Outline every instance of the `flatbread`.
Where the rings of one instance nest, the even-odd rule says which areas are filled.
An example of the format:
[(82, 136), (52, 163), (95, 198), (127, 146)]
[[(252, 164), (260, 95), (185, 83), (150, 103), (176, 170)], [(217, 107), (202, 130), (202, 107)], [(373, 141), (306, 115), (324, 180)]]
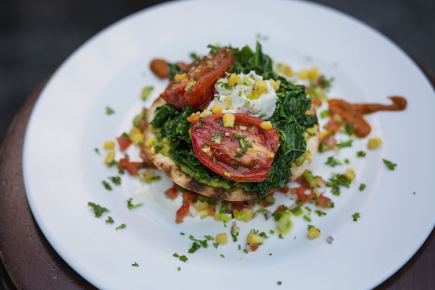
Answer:
[[(243, 201), (260, 198), (258, 192), (250, 191), (241, 188), (229, 189), (211, 187), (195, 180), (187, 174), (181, 171), (180, 167), (169, 157), (166, 157), (159, 153), (151, 155), (150, 148), (145, 146), (145, 151), (149, 158), (155, 165), (159, 169), (162, 171), (177, 184), (187, 189), (212, 198), (230, 201)], [(307, 150), (310, 150), (311, 154), (310, 158), (305, 160), (298, 168), (292, 161), (291, 177), (291, 181), (297, 179), (307, 168), (317, 152), (319, 144), (319, 126), (316, 124), (316, 131), (307, 141)], [(158, 98), (147, 112), (146, 120), (148, 125), (154, 118), (156, 108), (164, 105), (167, 103), (162, 98)], [(144, 139), (147, 140), (150, 138), (156, 138), (151, 124), (146, 126), (144, 133)], [(317, 114), (313, 105), (307, 113)], [(275, 191), (277, 188), (273, 188), (267, 193), (269, 194)]]

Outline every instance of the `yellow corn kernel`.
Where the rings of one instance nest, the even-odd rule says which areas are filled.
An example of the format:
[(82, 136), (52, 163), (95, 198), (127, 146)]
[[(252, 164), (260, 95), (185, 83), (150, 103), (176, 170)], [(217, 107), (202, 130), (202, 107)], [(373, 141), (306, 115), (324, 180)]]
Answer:
[(200, 113), (200, 117), (204, 118), (205, 117), (209, 116), (213, 114), (212, 111), (208, 110), (204, 110), (204, 111)]
[(241, 79), (238, 75), (234, 74), (231, 74), (231, 75), (228, 80), (228, 84), (231, 86), (240, 85), (241, 83)]
[(153, 155), (157, 153), (156, 152), (154, 147), (153, 145), (150, 149), (150, 153)]
[(247, 242), (254, 245), (258, 245), (264, 243), (264, 238), (261, 236), (251, 233), (249, 234), (248, 234), (247, 238)]
[(271, 158), (274, 158), (275, 154), (272, 152), (267, 152), (267, 156)]
[(224, 175), (228, 177), (231, 177), (231, 174), (228, 172), (224, 172)]
[(112, 141), (108, 141), (104, 143), (104, 149), (106, 150), (113, 149), (115, 147), (115, 143)]
[(135, 127), (134, 127), (130, 130), (129, 135), (131, 139), (132, 137), (133, 136), (137, 133), (141, 133), (141, 130)]
[(227, 234), (225, 233), (220, 233), (222, 234), (218, 234), (216, 237), (216, 242), (221, 245), (222, 244), (226, 244), (228, 243)]
[(292, 70), (290, 66), (285, 65), (282, 69), (282, 73), (287, 77), (291, 77), (293, 74)]
[(225, 115), (224, 113), (223, 119), (224, 127), (233, 127), (234, 125), (235, 120), (235, 116), (233, 114), (227, 113)]
[(312, 80), (316, 80), (318, 78), (318, 74), (319, 70), (318, 68), (312, 68), (308, 73), (308, 78)]
[(185, 90), (186, 92), (191, 91), (191, 90), (194, 86), (196, 83), (196, 81), (192, 80), (191, 79), (185, 88)]
[(307, 234), (310, 240), (315, 239), (319, 237), (320, 236), (320, 232), (318, 228), (313, 227), (309, 229), (308, 228)]
[(115, 154), (116, 153), (112, 151), (108, 153), (104, 162), (106, 165), (110, 165), (114, 160)]
[(321, 131), (320, 134), (320, 140), (322, 140), (326, 135), (327, 134), (326, 131)]
[(144, 135), (141, 133), (137, 133), (133, 135), (132, 140), (133, 143), (138, 146), (141, 145), (143, 145), (144, 141)]
[(382, 143), (382, 140), (379, 138), (373, 138), (368, 140), (368, 145), (366, 146), (370, 149), (375, 149), (379, 147)]
[(184, 73), (182, 74), (178, 74), (175, 76), (175, 80), (177, 81), (181, 81), (186, 78), (186, 74)]
[(232, 106), (230, 106), (226, 109), (229, 110), (233, 110), (235, 108)]
[(211, 112), (214, 114), (221, 113), (223, 110), (222, 106), (218, 104), (214, 104), (212, 108), (211, 107)]
[(227, 108), (232, 105), (232, 99), (228, 96), (226, 96), (224, 100), (224, 106)]
[(270, 121), (265, 121), (260, 124), (261, 128), (267, 130), (272, 128), (272, 125)]
[(266, 81), (262, 80), (258, 81), (256, 81), (253, 87), (254, 92), (261, 94), (266, 93), (268, 92), (267, 85)]
[(353, 169), (349, 168), (348, 168), (345, 173), (344, 176), (347, 180), (352, 181), (355, 177), (355, 173)]
[(308, 77), (308, 71), (306, 70), (301, 70), (300, 72), (299, 70), (298, 77), (301, 79), (307, 79)]
[(280, 80), (276, 81), (272, 79), (268, 80), (270, 81), (272, 87), (276, 90), (278, 90), (280, 85), (281, 80), (280, 82)]
[(148, 148), (151, 148), (155, 142), (155, 138), (150, 138), (145, 142), (147, 143), (145, 143)]

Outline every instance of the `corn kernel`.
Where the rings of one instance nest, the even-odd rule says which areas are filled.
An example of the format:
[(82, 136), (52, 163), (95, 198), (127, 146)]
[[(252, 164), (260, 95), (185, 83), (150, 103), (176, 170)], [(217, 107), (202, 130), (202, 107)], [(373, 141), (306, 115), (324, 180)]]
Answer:
[(300, 72), (299, 70), (298, 77), (301, 79), (307, 79), (308, 77), (308, 71), (306, 70), (301, 70)]
[(227, 113), (225, 115), (224, 113), (223, 119), (224, 127), (233, 127), (234, 125), (235, 120), (235, 116), (233, 114)]
[(177, 74), (175, 77), (176, 82), (177, 81), (181, 81), (186, 78), (186, 74), (184, 72), (183, 74), (179, 75), (181, 74)]
[(247, 238), (247, 242), (251, 244), (256, 245), (264, 243), (264, 238), (261, 236), (251, 233), (249, 234), (248, 234)]
[(138, 146), (141, 145), (143, 145), (144, 141), (144, 135), (141, 133), (137, 133), (133, 135), (132, 140), (133, 143)]
[(211, 112), (214, 114), (221, 113), (223, 110), (222, 106), (218, 104), (214, 104), (212, 108), (211, 107)]
[(135, 127), (134, 127), (130, 130), (129, 134), (130, 138), (136, 134), (137, 133), (141, 133), (141, 130)]
[(231, 75), (228, 80), (228, 84), (231, 86), (240, 85), (241, 83), (241, 79), (238, 75), (234, 74), (231, 74)]
[(253, 90), (258, 93), (261, 94), (266, 93), (268, 92), (267, 88), (267, 84), (266, 81), (262, 80), (258, 81), (256, 81), (253, 87)]
[(224, 100), (224, 106), (227, 108), (232, 105), (232, 99), (228, 96), (226, 96)]
[(353, 169), (349, 168), (348, 168), (345, 173), (344, 176), (347, 180), (352, 181), (355, 177), (355, 173)]
[(110, 165), (114, 160), (115, 154), (116, 153), (112, 151), (108, 153), (104, 162), (106, 165)]
[(267, 152), (267, 156), (271, 158), (274, 158), (275, 154), (272, 152)]
[(308, 78), (312, 80), (316, 80), (318, 78), (318, 74), (319, 70), (318, 68), (312, 68), (308, 73)]
[(327, 133), (325, 131), (321, 131), (320, 134), (320, 140), (321, 140), (325, 137)]
[(213, 114), (212, 111), (208, 110), (204, 110), (200, 115), (200, 117), (204, 118), (205, 117), (209, 116)]
[(272, 79), (268, 80), (270, 81), (272, 87), (276, 90), (278, 90), (280, 85), (281, 80), (280, 82), (280, 80), (276, 81)]
[(310, 240), (315, 239), (319, 237), (320, 236), (320, 232), (319, 229), (313, 227), (309, 229), (308, 228), (307, 234)]
[(104, 143), (104, 148), (105, 150), (112, 149), (115, 147), (115, 143), (112, 141), (108, 141)]
[(368, 140), (368, 145), (366, 146), (370, 149), (375, 149), (379, 147), (382, 143), (382, 140), (379, 138), (373, 138)]
[(157, 153), (156, 152), (154, 147), (153, 145), (150, 149), (150, 153), (153, 155)]
[(147, 143), (145, 143), (148, 148), (151, 148), (152, 146), (155, 142), (155, 138), (150, 138), (145, 142)]
[(218, 234), (216, 237), (216, 242), (221, 245), (222, 244), (226, 244), (228, 243), (227, 234), (225, 233), (220, 233), (222, 234)]
[(286, 65), (286, 67), (285, 65), (282, 69), (282, 73), (287, 77), (291, 77), (293, 74), (291, 67)]
[(185, 91), (188, 92), (190, 92), (196, 83), (196, 81), (192, 80), (191, 79), (185, 88)]
[(229, 110), (234, 110), (234, 106), (230, 106), (226, 109)]
[(261, 128), (267, 130), (272, 128), (272, 125), (270, 121), (265, 121), (260, 124)]

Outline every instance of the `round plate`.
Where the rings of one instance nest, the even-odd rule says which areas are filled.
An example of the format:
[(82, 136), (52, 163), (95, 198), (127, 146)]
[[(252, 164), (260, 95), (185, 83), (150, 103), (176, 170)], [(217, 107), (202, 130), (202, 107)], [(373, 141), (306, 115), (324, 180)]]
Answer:
[[(60, 67), (42, 93), (31, 116), (25, 140), (23, 165), (26, 191), (32, 211), (41, 229), (51, 244), (67, 263), (96, 287), (104, 289), (172, 289), (174, 284), (183, 289), (199, 288), (218, 289), (230, 284), (232, 288), (270, 289), (278, 280), (287, 287), (298, 289), (366, 289), (375, 287), (399, 269), (420, 247), (434, 226), (435, 214), (432, 207), (435, 197), (430, 191), (429, 174), (435, 161), (434, 152), (418, 146), (434, 144), (434, 135), (430, 133), (435, 123), (430, 117), (435, 104), (434, 92), (415, 64), (393, 43), (366, 25), (337, 11), (313, 3), (297, 2), (251, 1), (245, 2), (234, 1), (204, 2), (178, 2), (159, 5), (135, 14), (107, 28), (82, 46)], [(237, 223), (241, 228), (238, 242), (199, 250), (193, 254), (186, 253), (192, 244), (189, 235), (199, 238), (224, 232), (229, 235), (230, 228), (212, 219), (186, 218), (183, 224), (174, 224), (175, 212), (181, 203), (180, 198), (169, 202), (162, 193), (173, 184), (167, 177), (148, 186), (127, 175), (122, 176), (122, 184), (107, 192), (101, 181), (118, 174), (115, 168), (107, 168), (103, 163), (106, 153), (101, 144), (130, 129), (133, 117), (152, 102), (165, 87), (168, 80), (158, 80), (148, 69), (150, 60), (159, 56), (172, 61), (187, 60), (191, 52), (206, 54), (208, 44), (254, 47), (258, 33), (262, 39), (263, 50), (276, 61), (290, 64), (295, 71), (316, 66), (326, 76), (336, 78), (329, 95), (353, 102), (373, 102), (390, 103), (386, 96), (397, 95), (406, 97), (409, 104), (404, 112), (383, 112), (367, 116), (372, 128), (370, 137), (381, 137), (384, 143), (379, 149), (368, 152), (366, 158), (356, 158), (355, 151), (366, 150), (367, 139), (355, 140), (352, 147), (340, 150), (337, 159), (350, 158), (350, 165), (329, 168), (323, 164), (331, 152), (317, 155), (310, 167), (315, 174), (328, 178), (331, 171), (342, 173), (348, 167), (354, 168), (357, 176), (349, 189), (343, 189), (340, 196), (331, 196), (336, 207), (325, 211), (328, 215), (319, 217), (312, 212), (310, 223), (321, 229), (320, 239), (308, 240), (306, 233), (308, 223), (300, 217), (292, 217), (293, 229), (282, 239), (272, 233), (256, 253), (247, 254), (237, 249), (251, 229), (268, 232), (276, 226), (272, 220), (266, 221), (260, 216), (248, 223)], [(96, 218), (87, 202), (94, 202), (109, 209), (101, 218)], [(145, 103), (140, 100), (141, 89), (149, 85), (154, 86), (154, 91)], [(278, 204), (291, 204), (289, 195), (275, 194)], [(126, 200), (131, 197), (134, 204), (144, 202), (144, 206), (128, 211)], [(382, 157), (399, 165), (390, 172), (383, 163)], [(128, 152), (132, 159), (138, 159), (138, 151), (132, 147)], [(174, 252), (189, 258), (185, 263), (173, 257)], [(362, 217), (355, 223), (351, 216), (358, 211)], [(115, 220), (114, 225), (105, 222), (109, 214)], [(116, 114), (106, 115), (106, 106), (114, 110)], [(358, 190), (360, 183), (368, 184), (364, 192)], [(325, 242), (328, 236), (335, 238), (332, 244)], [(127, 225), (125, 229), (115, 230), (122, 223)], [(100, 148), (101, 156), (93, 148)], [(123, 156), (117, 149), (117, 158)], [(136, 261), (140, 267), (131, 267)]]

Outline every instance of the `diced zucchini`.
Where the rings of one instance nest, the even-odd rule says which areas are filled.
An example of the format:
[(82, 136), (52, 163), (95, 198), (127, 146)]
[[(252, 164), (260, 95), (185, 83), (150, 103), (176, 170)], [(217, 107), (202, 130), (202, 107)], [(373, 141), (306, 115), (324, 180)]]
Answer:
[(282, 234), (285, 234), (289, 232), (292, 226), (292, 222), (291, 222), (289, 213), (287, 212), (283, 212), (278, 221), (276, 221), (277, 227), (277, 231)]
[(225, 214), (216, 214), (215, 213), (214, 218), (216, 221), (229, 222), (231, 220), (231, 216), (229, 216)]
[(244, 216), (244, 221), (247, 222), (253, 219), (254, 213), (255, 212), (251, 209), (249, 209), (245, 211)]
[(143, 113), (136, 115), (133, 121), (134, 128), (135, 127), (139, 127), (139, 125), (140, 121), (145, 119), (146, 113)]
[(298, 206), (292, 209), (291, 210), (292, 213), (296, 216), (298, 216), (302, 214), (303, 213), (302, 209)]
[(227, 208), (228, 204), (226, 203), (228, 202), (222, 201), (221, 208), (220, 206), (219, 214), (225, 214), (225, 212)]
[(241, 221), (243, 221), (243, 212), (240, 210), (233, 210), (233, 214), (235, 219)]

